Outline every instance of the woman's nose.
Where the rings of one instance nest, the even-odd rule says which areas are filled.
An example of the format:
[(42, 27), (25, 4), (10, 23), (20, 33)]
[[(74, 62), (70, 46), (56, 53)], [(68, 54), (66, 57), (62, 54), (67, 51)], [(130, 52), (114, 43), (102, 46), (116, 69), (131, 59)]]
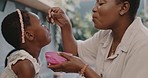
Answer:
[(97, 11), (97, 9), (95, 5), (92, 10), (93, 13)]

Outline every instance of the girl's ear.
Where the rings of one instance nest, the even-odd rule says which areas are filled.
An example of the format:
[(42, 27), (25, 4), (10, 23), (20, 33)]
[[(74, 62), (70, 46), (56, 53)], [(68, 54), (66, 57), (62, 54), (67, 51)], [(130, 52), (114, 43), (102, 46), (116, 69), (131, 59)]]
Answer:
[(32, 41), (34, 38), (34, 33), (31, 31), (25, 31), (25, 35), (26, 39)]
[(128, 12), (130, 7), (130, 3), (128, 1), (124, 1), (126, 2), (123, 2), (121, 8), (120, 9), (120, 13), (119, 13), (121, 16)]

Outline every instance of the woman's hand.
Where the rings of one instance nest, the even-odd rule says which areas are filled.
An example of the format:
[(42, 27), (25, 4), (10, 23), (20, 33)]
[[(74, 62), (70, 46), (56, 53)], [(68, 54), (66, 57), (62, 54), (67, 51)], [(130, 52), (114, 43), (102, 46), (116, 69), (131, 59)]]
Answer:
[(49, 9), (47, 18), (48, 22), (54, 24), (54, 23), (60, 26), (61, 27), (69, 25), (70, 26), (71, 25), (70, 21), (68, 17), (62, 9), (58, 7), (53, 7)]
[(55, 65), (49, 65), (49, 69), (50, 68), (54, 71), (58, 72), (59, 71), (69, 72), (73, 72), (77, 73), (82, 69), (85, 64), (80, 60), (81, 59), (75, 56), (71, 55), (70, 55), (66, 53), (60, 53), (61, 56), (65, 57), (68, 61), (61, 64)]

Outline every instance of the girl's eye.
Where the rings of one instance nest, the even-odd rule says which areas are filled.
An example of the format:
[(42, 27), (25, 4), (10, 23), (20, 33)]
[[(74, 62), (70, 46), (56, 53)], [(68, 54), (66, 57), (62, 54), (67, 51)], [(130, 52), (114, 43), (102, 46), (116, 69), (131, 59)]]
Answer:
[(42, 24), (41, 26), (45, 27), (46, 26)]
[(41, 25), (42, 26), (44, 27), (45, 26), (42, 22)]

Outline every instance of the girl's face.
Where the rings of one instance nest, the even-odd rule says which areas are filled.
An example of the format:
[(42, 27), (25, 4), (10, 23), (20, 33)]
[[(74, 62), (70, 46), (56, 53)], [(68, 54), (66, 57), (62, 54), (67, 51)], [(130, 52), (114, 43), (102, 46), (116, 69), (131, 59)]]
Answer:
[(113, 27), (113, 26), (117, 25), (118, 20), (120, 20), (120, 18), (118, 17), (120, 17), (119, 13), (120, 9), (120, 4), (116, 4), (115, 0), (96, 0), (96, 3), (92, 11), (93, 11), (93, 15), (92, 16), (94, 24), (97, 29), (112, 29)]
[(30, 15), (31, 26), (27, 27), (27, 29), (29, 29), (33, 32), (34, 36), (33, 37), (33, 41), (34, 41), (40, 45), (42, 47), (50, 43), (51, 39), (50, 35), (50, 31), (47, 27), (43, 26), (38, 16), (32, 13), (30, 13), (29, 17)]

